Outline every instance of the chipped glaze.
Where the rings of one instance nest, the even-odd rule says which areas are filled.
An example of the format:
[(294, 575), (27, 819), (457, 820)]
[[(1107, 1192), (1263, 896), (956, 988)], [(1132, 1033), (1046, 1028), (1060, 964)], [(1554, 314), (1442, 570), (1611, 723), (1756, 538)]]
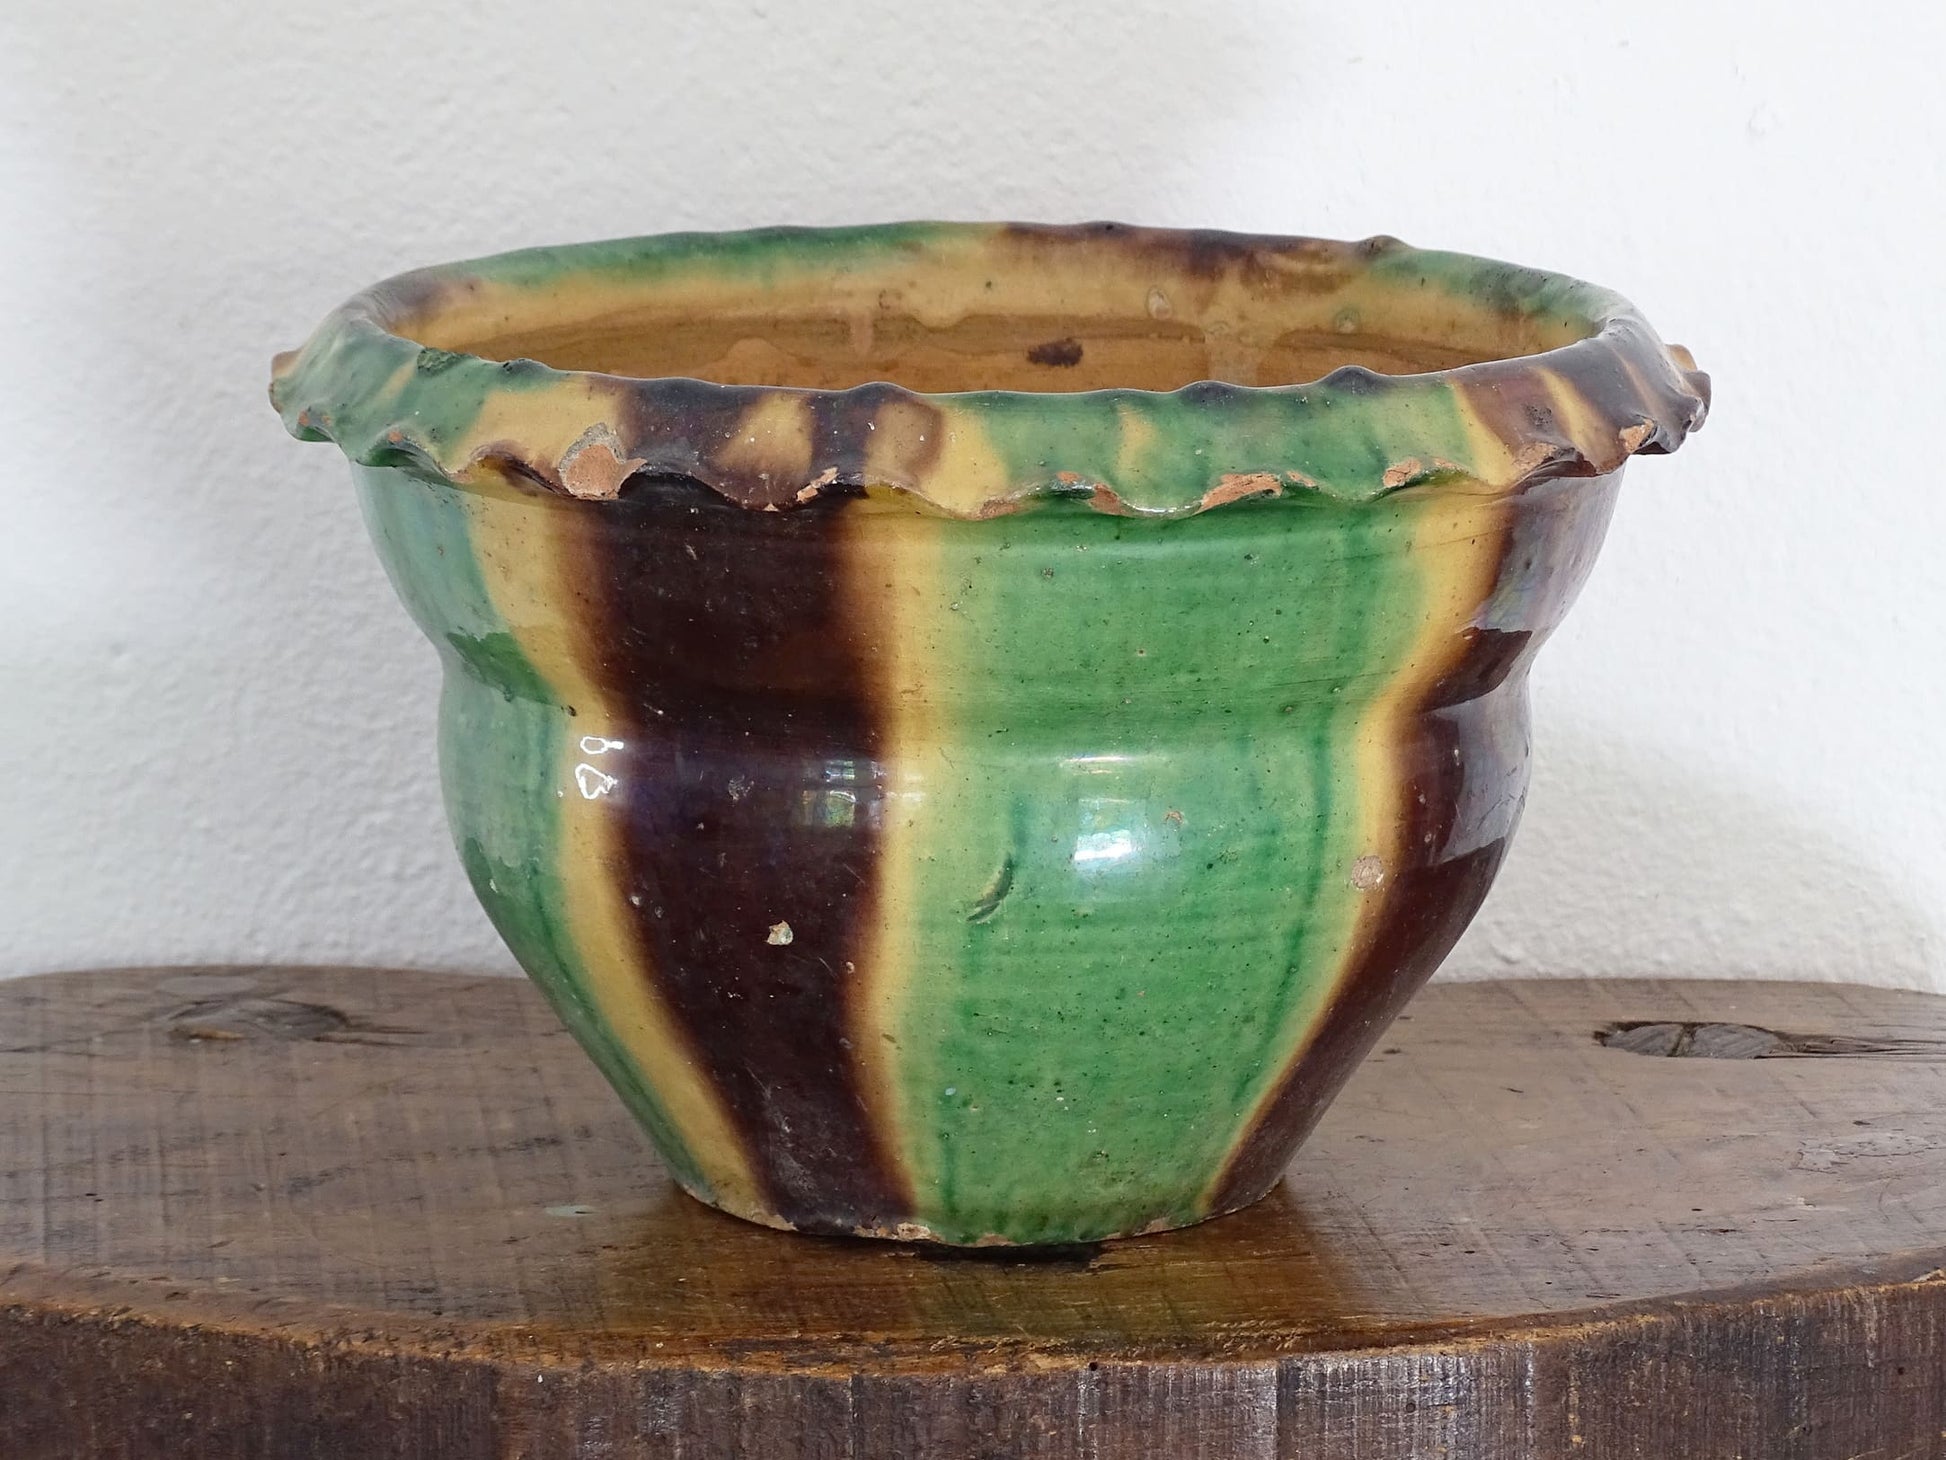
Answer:
[(532, 252), (405, 276), (356, 298), (277, 366), (272, 396), (296, 435), (336, 439), (352, 458), (373, 536), (403, 599), (446, 660), (440, 758), (454, 836), (488, 914), (692, 1193), (769, 1225), (959, 1243), (1076, 1241), (1195, 1222), (1261, 1197), (1377, 1034), (1443, 957), (1485, 895), (1517, 818), (1527, 778), (1526, 668), (1589, 570), (1629, 453), (1670, 450), (1703, 420), (1708, 382), (1615, 296), (1561, 278), (1378, 240), (1358, 245), (1157, 230), (926, 225), (650, 239)]

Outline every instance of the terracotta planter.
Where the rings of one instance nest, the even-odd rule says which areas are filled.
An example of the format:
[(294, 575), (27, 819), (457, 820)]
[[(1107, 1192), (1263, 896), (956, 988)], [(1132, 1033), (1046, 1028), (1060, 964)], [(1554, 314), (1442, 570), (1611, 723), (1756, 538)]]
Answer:
[(1364, 244), (1121, 228), (924, 225), (664, 237), (522, 253), (401, 276), (351, 300), (277, 368), (271, 394), (293, 433), (344, 447), (392, 580), (446, 663), (440, 755), (452, 827), (475, 888), (517, 956), (698, 1198), (769, 1225), (965, 1243), (1070, 1241), (1179, 1226), (1246, 1205), (1267, 1191), (1344, 1079), (1473, 916), (1508, 845), (1528, 775), (1526, 667), (1591, 565), (1628, 455), (1671, 450), (1703, 420), (1708, 382), (1617, 296), (1560, 277), (1377, 239)]

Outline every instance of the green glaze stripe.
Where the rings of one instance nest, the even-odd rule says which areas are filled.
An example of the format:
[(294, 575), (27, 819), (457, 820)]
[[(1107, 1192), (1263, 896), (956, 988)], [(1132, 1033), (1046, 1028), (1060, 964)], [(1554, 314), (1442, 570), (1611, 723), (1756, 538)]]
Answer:
[(910, 749), (928, 765), (929, 788), (904, 848), (913, 858), (912, 973), (898, 1035), (903, 1143), (918, 1221), (946, 1241), (1064, 1241), (1113, 1229), (1134, 1208), (1172, 1226), (1210, 1216), (1205, 1196), (1261, 1098), (1313, 1024), (1356, 944), (1362, 897), (1350, 878), (1367, 824), (1354, 729), (1402, 666), (1425, 613), (1409, 542), (1414, 503), (1356, 510), (1311, 499), (1258, 503), (1156, 526), (1060, 504), (980, 527), (942, 524), (939, 571), (927, 595), (901, 608), (932, 631), (927, 655), (968, 692), (932, 744)]

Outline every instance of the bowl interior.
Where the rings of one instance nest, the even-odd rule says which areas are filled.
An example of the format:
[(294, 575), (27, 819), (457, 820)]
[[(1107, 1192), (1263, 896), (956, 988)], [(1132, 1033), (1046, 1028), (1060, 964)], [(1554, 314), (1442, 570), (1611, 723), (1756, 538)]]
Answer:
[(422, 345), (504, 361), (530, 358), (557, 369), (641, 378), (687, 377), (723, 384), (839, 389), (885, 380), (926, 394), (987, 390), (1070, 392), (1114, 388), (1168, 391), (1205, 379), (1252, 386), (1301, 384), (1350, 364), (1386, 374), (1412, 374), (1537, 353), (1591, 336), (1594, 320), (1538, 308), (1534, 301), (1456, 294), (1406, 255), (1306, 240), (1231, 242), (1219, 235), (1160, 235), (1120, 229), (1018, 229), (971, 241), (957, 232), (822, 239), (755, 253), (717, 246), (688, 255), (679, 250), (582, 263), (567, 249), (545, 287), (486, 287), (444, 296), (394, 327)]

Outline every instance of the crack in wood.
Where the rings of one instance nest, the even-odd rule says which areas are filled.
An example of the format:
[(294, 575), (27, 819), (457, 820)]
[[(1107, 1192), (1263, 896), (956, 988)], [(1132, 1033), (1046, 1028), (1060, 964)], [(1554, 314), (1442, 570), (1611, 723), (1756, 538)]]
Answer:
[(1933, 1060), (1946, 1059), (1946, 1040), (1906, 1037), (1869, 1037), (1788, 1032), (1755, 1025), (1725, 1022), (1636, 1020), (1612, 1022), (1593, 1031), (1597, 1044), (1631, 1053), (1666, 1058), (1755, 1059), (1803, 1057), (1858, 1057)]

